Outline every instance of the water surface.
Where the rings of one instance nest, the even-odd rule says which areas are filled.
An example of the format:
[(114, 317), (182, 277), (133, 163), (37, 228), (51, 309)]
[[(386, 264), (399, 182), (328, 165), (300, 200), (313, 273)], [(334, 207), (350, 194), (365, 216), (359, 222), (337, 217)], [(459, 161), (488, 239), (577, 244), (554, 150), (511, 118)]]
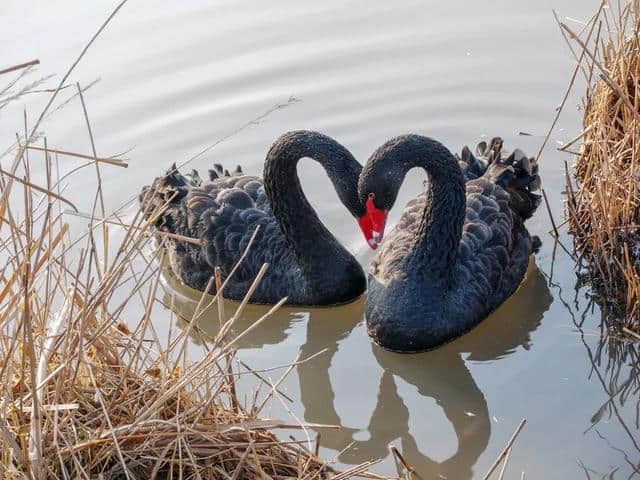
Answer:
[[(267, 149), (277, 136), (290, 129), (316, 129), (337, 138), (362, 161), (391, 135), (414, 132), (435, 137), (454, 150), (500, 134), (508, 148), (518, 146), (533, 155), (538, 151), (575, 65), (554, 22), (552, 7), (575, 28), (594, 11), (598, 3), (581, 0), (527, 1), (405, 1), (298, 2), (280, 0), (268, 2), (129, 2), (99, 39), (71, 78), (85, 85), (100, 78), (85, 94), (99, 156), (128, 152), (130, 168), (102, 170), (108, 212), (124, 206), (124, 215), (132, 215), (136, 204), (126, 201), (175, 161), (204, 171), (214, 162), (242, 166), (245, 172), (260, 174)], [(325, 350), (321, 355), (297, 367), (281, 386), (294, 403), (283, 402), (300, 421), (344, 426), (340, 431), (321, 430), (321, 455), (347, 465), (374, 458), (387, 458), (375, 471), (394, 473), (386, 445), (395, 444), (425, 478), (480, 479), (523, 417), (528, 421), (512, 452), (506, 478), (557, 478), (632, 478), (639, 475), (638, 388), (630, 365), (638, 345), (600, 342), (599, 311), (583, 290), (576, 291), (572, 259), (548, 234), (551, 225), (543, 207), (527, 225), (544, 243), (518, 293), (470, 334), (432, 353), (404, 356), (383, 351), (370, 342), (363, 323), (363, 301), (333, 309), (286, 308), (240, 343), (239, 358), (257, 367), (281, 365)], [(4, 46), (3, 65), (39, 58), (43, 62), (37, 74), (63, 73), (113, 6), (112, 2), (52, 2), (8, 0), (0, 10), (0, 40)], [(298, 167), (303, 186), (322, 219), (366, 267), (372, 256), (352, 219), (340, 204), (320, 166), (306, 159)], [(579, 90), (571, 98), (542, 158), (542, 179), (558, 223), (562, 217), (563, 168), (573, 158), (556, 150), (558, 140), (567, 140), (580, 131)], [(51, 146), (88, 153), (91, 149), (79, 103), (73, 101), (44, 124)], [(198, 297), (168, 278), (162, 301), (179, 292), (173, 310), (157, 310), (156, 327), (162, 334), (172, 313), (188, 317)], [(0, 126), (11, 133), (21, 123), (25, 104), (32, 120), (47, 97), (35, 94), (3, 111)], [(75, 180), (86, 183), (86, 189), (69, 189), (66, 195), (87, 212), (92, 208), (93, 175), (82, 173)], [(425, 174), (415, 171), (402, 187), (398, 207), (421, 189)], [(219, 320), (213, 311), (199, 323), (204, 330), (214, 334)], [(265, 313), (264, 307), (250, 307), (238, 329)], [(286, 409), (276, 401), (268, 414), (281, 417)], [(202, 347), (195, 338), (191, 355), (197, 357)], [(402, 210), (396, 207), (389, 221), (393, 225)], [(560, 240), (570, 249), (571, 241), (564, 231)], [(65, 158), (62, 170), (78, 165)], [(243, 385), (249, 395), (254, 382)]]

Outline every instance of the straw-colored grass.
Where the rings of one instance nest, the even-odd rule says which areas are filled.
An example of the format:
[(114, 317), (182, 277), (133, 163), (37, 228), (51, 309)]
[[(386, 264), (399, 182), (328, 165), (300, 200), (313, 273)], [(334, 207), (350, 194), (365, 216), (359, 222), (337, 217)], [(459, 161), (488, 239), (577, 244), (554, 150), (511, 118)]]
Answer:
[(640, 2), (634, 0), (621, 5), (605, 2), (580, 34), (574, 33), (567, 25), (561, 24), (563, 32), (572, 43), (578, 45), (576, 56), (587, 82), (587, 89), (584, 99), (584, 132), (572, 144), (582, 141), (575, 165), (576, 186), (567, 178), (567, 202), (570, 230), (575, 239), (574, 245), (581, 262), (587, 266), (591, 282), (601, 304), (605, 306), (609, 318), (620, 320), (624, 328), (640, 331), (640, 162), (640, 94)]
[[(201, 358), (190, 360), (188, 349), (191, 335), (201, 335), (195, 321), (179, 330), (173, 321), (162, 327), (170, 332), (162, 337), (153, 321), (160, 306), (163, 250), (151, 246), (150, 225), (139, 212), (125, 225), (116, 214), (105, 220), (104, 196), (100, 183), (101, 169), (126, 167), (126, 163), (98, 157), (96, 153), (49, 150), (46, 137), (35, 145), (36, 124), (14, 149), (6, 170), (0, 170), (0, 257), (3, 263), (0, 272), (0, 476), (13, 479), (180, 478), (222, 479), (259, 478), (349, 478), (355, 475), (377, 477), (365, 471), (373, 461), (339, 473), (318, 457), (305, 426), (294, 421), (260, 418), (269, 400), (280, 401), (278, 385), (236, 363), (234, 344), (246, 331), (233, 338), (229, 333), (245, 304), (228, 320), (221, 315), (222, 328), (216, 338), (209, 338)], [(86, 188), (86, 178), (74, 185), (74, 176), (68, 177), (69, 187), (64, 192), (56, 172), (69, 170), (63, 164), (77, 157), (91, 160), (84, 168), (95, 175), (99, 190), (93, 195), (85, 194), (88, 205), (74, 205), (64, 195), (75, 188)], [(250, 373), (261, 378), (263, 394), (245, 400), (236, 393), (237, 378)], [(304, 442), (279, 439), (273, 432), (277, 428), (302, 429)], [(203, 297), (196, 318), (212, 300)], [(81, 92), (75, 97), (87, 115)], [(46, 172), (44, 177), (33, 178), (33, 171)], [(267, 319), (281, 304), (277, 304), (261, 320)], [(75, 208), (93, 213), (73, 213)], [(85, 117), (91, 141), (89, 118)]]

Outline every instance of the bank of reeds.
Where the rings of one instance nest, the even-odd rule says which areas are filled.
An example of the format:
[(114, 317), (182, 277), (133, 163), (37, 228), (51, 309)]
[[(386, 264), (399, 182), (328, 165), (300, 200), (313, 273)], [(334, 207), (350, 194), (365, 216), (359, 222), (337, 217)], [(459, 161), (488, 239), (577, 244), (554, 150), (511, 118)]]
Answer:
[(574, 144), (580, 143), (574, 167), (577, 185), (573, 185), (567, 173), (567, 210), (570, 230), (574, 237), (574, 247), (582, 265), (587, 267), (589, 279), (601, 305), (605, 307), (608, 318), (619, 320), (623, 328), (640, 332), (640, 156), (640, 2), (633, 0), (620, 5), (603, 1), (597, 13), (578, 34), (561, 22), (561, 27), (578, 61), (576, 73), (581, 70), (588, 86), (583, 100), (584, 116), (582, 134), (564, 146), (563, 150), (570, 150)]
[[(154, 323), (160, 304), (162, 249), (151, 248), (151, 224), (139, 212), (125, 223), (117, 214), (105, 218), (100, 172), (105, 168), (126, 168), (126, 161), (98, 158), (95, 151), (78, 154), (48, 148), (46, 137), (36, 143), (27, 132), (0, 169), (0, 382), (0, 477), (9, 479), (185, 478), (234, 480), (244, 478), (349, 478), (355, 475), (377, 477), (364, 471), (373, 463), (367, 463), (339, 473), (319, 458), (306, 427), (293, 420), (262, 419), (269, 400), (279, 401), (278, 383), (267, 380), (268, 376), (242, 366), (235, 359), (234, 343), (248, 331), (229, 338), (232, 324), (242, 313), (243, 303), (229, 320), (221, 316), (222, 327), (216, 338), (209, 338), (202, 358), (189, 360), (189, 336), (200, 334), (195, 321), (180, 330), (172, 321), (162, 327), (170, 332), (164, 336)], [(83, 192), (88, 205), (76, 205), (66, 197), (73, 189), (86, 188), (86, 180), (72, 175), (66, 178), (69, 187), (65, 191), (56, 172), (69, 172), (66, 163), (82, 157), (86, 163), (77, 167), (97, 177), (98, 192)], [(245, 398), (236, 393), (238, 376), (249, 375), (261, 384), (263, 394)], [(278, 438), (273, 432), (278, 428), (300, 429), (304, 441)], [(213, 300), (204, 296), (194, 318)], [(278, 304), (249, 330), (277, 309)], [(85, 107), (81, 93), (75, 99)]]

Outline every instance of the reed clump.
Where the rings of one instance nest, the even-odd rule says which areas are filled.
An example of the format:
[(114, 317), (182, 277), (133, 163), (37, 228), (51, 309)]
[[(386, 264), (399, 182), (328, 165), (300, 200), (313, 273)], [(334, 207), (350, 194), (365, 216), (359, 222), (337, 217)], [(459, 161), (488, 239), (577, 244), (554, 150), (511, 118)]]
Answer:
[[(231, 326), (242, 313), (243, 304), (229, 319), (221, 317), (221, 333), (207, 341), (204, 353), (194, 360), (189, 355), (190, 336), (201, 334), (194, 320), (181, 330), (171, 320), (161, 333), (153, 321), (161, 307), (163, 251), (152, 245), (151, 217), (147, 222), (140, 213), (106, 215), (100, 175), (101, 169), (127, 167), (124, 161), (100, 159), (95, 152), (74, 153), (48, 148), (46, 136), (35, 141), (38, 124), (24, 132), (0, 173), (0, 395), (0, 477), (13, 479), (76, 478), (94, 479), (175, 478), (223, 479), (260, 478), (349, 478), (356, 475), (380, 478), (365, 471), (373, 461), (339, 473), (318, 457), (309, 441), (283, 440), (273, 433), (278, 428), (307, 430), (295, 421), (260, 418), (269, 400), (279, 400), (278, 385), (235, 361), (234, 343), (248, 331), (230, 338)], [(75, 205), (65, 196), (75, 188), (86, 188), (86, 178), (66, 176), (67, 190), (56, 172), (68, 172), (73, 158), (87, 162), (75, 168), (95, 173), (98, 190), (94, 195), (83, 194), (90, 205)], [(259, 378), (265, 394), (246, 399), (237, 393), (237, 377), (248, 374)], [(195, 318), (215, 299), (203, 296)], [(85, 106), (80, 87), (73, 100)], [(87, 130), (93, 146), (89, 120), (86, 116)], [(259, 321), (267, 319), (278, 304)], [(46, 172), (36, 178), (32, 172)]]
[(574, 167), (577, 186), (573, 186), (567, 174), (567, 204), (569, 228), (574, 237), (574, 246), (582, 263), (587, 266), (590, 281), (609, 317), (619, 319), (624, 328), (640, 331), (640, 121), (640, 2), (634, 0), (619, 6), (603, 2), (598, 12), (584, 29), (582, 35), (575, 34), (566, 25), (561, 24), (564, 33), (580, 46), (576, 56), (587, 81), (587, 90), (583, 99), (584, 115), (582, 134), (572, 142), (582, 141)]

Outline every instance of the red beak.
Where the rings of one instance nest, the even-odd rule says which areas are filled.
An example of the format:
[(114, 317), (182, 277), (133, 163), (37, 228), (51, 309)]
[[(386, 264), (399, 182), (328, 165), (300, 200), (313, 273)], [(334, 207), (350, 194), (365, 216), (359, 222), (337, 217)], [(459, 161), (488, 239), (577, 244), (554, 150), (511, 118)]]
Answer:
[(374, 205), (373, 194), (370, 194), (366, 203), (366, 215), (369, 217), (371, 226), (371, 239), (367, 238), (367, 241), (370, 247), (375, 250), (382, 242), (388, 213), (388, 211), (379, 209)]
[(362, 217), (358, 218), (358, 223), (367, 242), (369, 246), (374, 249), (377, 248), (377, 245), (373, 239), (373, 229), (371, 220), (369, 215), (366, 212)]

